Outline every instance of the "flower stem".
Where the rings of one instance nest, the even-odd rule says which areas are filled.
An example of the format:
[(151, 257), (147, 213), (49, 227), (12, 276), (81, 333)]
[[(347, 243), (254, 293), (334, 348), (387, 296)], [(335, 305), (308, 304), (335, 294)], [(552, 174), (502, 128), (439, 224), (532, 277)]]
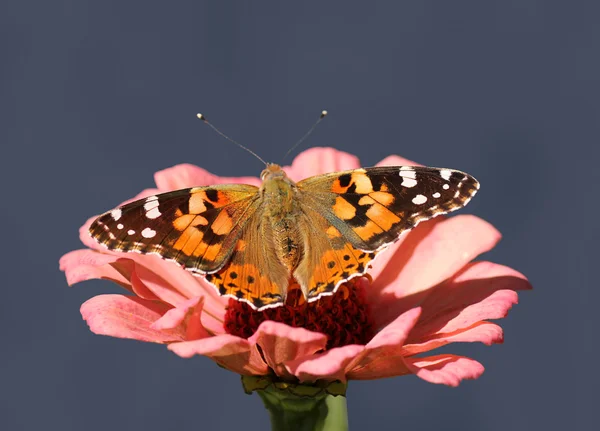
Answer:
[(257, 391), (270, 414), (273, 431), (348, 431), (346, 398), (340, 395), (336, 396), (324, 393), (313, 397), (300, 397), (270, 386), (264, 390)]

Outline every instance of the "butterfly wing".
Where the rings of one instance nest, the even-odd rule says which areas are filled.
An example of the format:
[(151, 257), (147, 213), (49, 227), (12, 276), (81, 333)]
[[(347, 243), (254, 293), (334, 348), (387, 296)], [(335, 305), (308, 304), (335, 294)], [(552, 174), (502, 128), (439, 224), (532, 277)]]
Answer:
[(285, 301), (290, 276), (288, 268), (280, 261), (276, 254), (275, 235), (270, 224), (263, 215), (264, 207), (260, 207), (255, 214), (244, 227), (230, 260), (224, 267), (217, 272), (206, 275), (206, 279), (216, 287), (221, 295), (228, 296), (249, 304), (256, 309), (261, 310), (282, 305)]
[(366, 272), (369, 263), (376, 255), (376, 251), (369, 252), (357, 248), (345, 238), (340, 229), (330, 223), (320, 210), (305, 204), (303, 208), (303, 215), (298, 222), (305, 233), (304, 241), (304, 254), (294, 273), (294, 277), (298, 282), (305, 296), (309, 302), (317, 299), (322, 296), (333, 294), (341, 283)]
[[(305, 255), (305, 260), (299, 265), (297, 277), (307, 290), (308, 297), (315, 299), (325, 294), (331, 294), (342, 281), (365, 272), (368, 264), (376, 254), (397, 240), (401, 234), (413, 228), (420, 222), (459, 209), (466, 205), (479, 189), (479, 183), (471, 176), (458, 170), (410, 166), (366, 168), (311, 177), (298, 183), (303, 211), (319, 228), (309, 240), (308, 249), (314, 251)], [(349, 263), (355, 263), (355, 267), (343, 268), (347, 254)]]
[(101, 215), (91, 225), (89, 231), (92, 238), (110, 250), (148, 254), (155, 254), (167, 260), (174, 261), (194, 273), (204, 274), (217, 271), (224, 266), (233, 252), (245, 225), (255, 212), (258, 205), (258, 188), (254, 186), (233, 184), (214, 187), (199, 187), (175, 191), (148, 197), (125, 205)]

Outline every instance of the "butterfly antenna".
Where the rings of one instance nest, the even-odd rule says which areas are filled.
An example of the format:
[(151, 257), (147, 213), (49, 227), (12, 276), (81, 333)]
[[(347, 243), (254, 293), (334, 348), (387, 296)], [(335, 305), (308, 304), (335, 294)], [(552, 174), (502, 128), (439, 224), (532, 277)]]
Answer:
[(283, 160), (285, 160), (289, 154), (303, 142), (305, 141), (308, 136), (312, 134), (312, 133), (320, 122), (327, 116), (328, 112), (325, 110), (323, 110), (319, 118), (308, 131), (300, 140), (289, 149), (285, 155), (284, 154)]
[(229, 141), (250, 153), (266, 165), (269, 165), (263, 159), (254, 152), (226, 135), (218, 129), (211, 123), (209, 122), (203, 114), (199, 113), (198, 112), (197, 117), (210, 127), (217, 133), (224, 138)]

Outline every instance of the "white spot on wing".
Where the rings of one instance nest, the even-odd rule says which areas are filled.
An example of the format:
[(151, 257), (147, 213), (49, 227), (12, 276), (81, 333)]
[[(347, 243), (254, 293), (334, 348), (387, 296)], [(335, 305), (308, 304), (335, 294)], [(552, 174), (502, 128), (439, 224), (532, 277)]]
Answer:
[(111, 215), (114, 220), (117, 221), (121, 218), (122, 214), (122, 213), (121, 209), (115, 209), (111, 211)]
[(439, 192), (436, 192), (432, 195), (434, 199), (435, 197), (436, 199), (441, 197), (441, 194)]
[(152, 208), (146, 212), (146, 217), (150, 219), (155, 219), (161, 216), (161, 214), (158, 208), (159, 207), (156, 207)]
[(402, 182), (401, 185), (408, 188), (411, 188), (417, 185), (417, 181), (416, 179), (404, 177)]
[(423, 195), (419, 194), (412, 199), (412, 202), (417, 205), (420, 205), (426, 202), (427, 201), (427, 197)]
[(147, 227), (141, 233), (141, 235), (145, 238), (152, 238), (156, 235), (156, 231), (151, 229)]
[(440, 172), (441, 177), (447, 181), (449, 181), (452, 174), (452, 171), (448, 169), (441, 169)]
[(135, 230), (129, 229), (131, 230), (128, 230), (127, 234), (130, 235), (131, 235), (135, 234)]
[(447, 190), (451, 187), (447, 184), (444, 184), (443, 187), (444, 190)]
[(399, 175), (404, 178), (401, 184), (401, 185), (408, 188), (411, 188), (417, 185), (416, 176), (416, 172), (412, 167), (408, 166), (402, 166), (399, 171)]
[(146, 201), (144, 205), (144, 209), (146, 212), (146, 217), (150, 219), (155, 219), (161, 216), (161, 214), (158, 208), (159, 206), (158, 196), (151, 196), (147, 198), (146, 197)]
[(123, 230), (124, 225), (120, 223), (117, 225), (117, 228), (121, 230), (122, 228)]
[(151, 209), (156, 208), (160, 205), (159, 204), (158, 200), (152, 200), (148, 201), (148, 199), (144, 205), (144, 209), (147, 211), (150, 211)]

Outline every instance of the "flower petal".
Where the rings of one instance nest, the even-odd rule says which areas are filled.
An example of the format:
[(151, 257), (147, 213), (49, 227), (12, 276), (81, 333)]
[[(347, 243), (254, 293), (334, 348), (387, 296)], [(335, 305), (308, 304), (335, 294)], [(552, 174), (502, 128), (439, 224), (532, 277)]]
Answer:
[(421, 304), (423, 311), (419, 326), (410, 334), (409, 343), (417, 344), (425, 341), (434, 334), (452, 333), (463, 328), (467, 328), (480, 321), (505, 317), (512, 306), (518, 302), (518, 296), (515, 290), (524, 290), (532, 287), (524, 276), (517, 271), (505, 266), (483, 261), (470, 263), (463, 270), (450, 280), (434, 288), (428, 296)]
[(491, 249), (500, 240), (500, 234), (492, 225), (477, 217), (469, 215), (461, 215), (450, 218), (435, 219), (420, 225), (408, 234), (399, 247), (395, 247), (385, 253), (393, 252), (392, 256), (388, 258), (389, 263), (384, 260), (376, 260), (371, 274), (374, 280), (369, 292), (372, 303), (373, 314), (377, 317), (377, 324), (382, 325), (398, 314), (398, 307), (392, 309), (388, 306), (402, 297), (403, 310), (409, 309), (420, 302), (428, 294), (428, 290), (451, 276), (478, 255)]
[[(190, 312), (196, 309), (196, 307), (202, 308), (202, 297), (196, 297), (188, 300), (178, 307), (169, 310), (160, 318), (151, 325), (151, 328), (159, 330), (172, 329), (177, 327), (182, 324)], [(185, 338), (189, 340), (191, 338), (187, 337)], [(205, 337), (197, 337), (201, 339)]]
[(501, 327), (493, 323), (487, 322), (478, 322), (470, 327), (449, 333), (436, 334), (429, 337), (419, 343), (408, 343), (403, 346), (403, 356), (411, 356), (438, 348), (450, 343), (457, 342), (481, 342), (487, 345), (503, 342), (503, 331)]
[(313, 354), (318, 351), (325, 349), (327, 342), (327, 338), (324, 334), (313, 332), (303, 328), (295, 328), (282, 323), (271, 321), (264, 321), (260, 325), (255, 333), (248, 341), (259, 346), (265, 360), (269, 366), (278, 376), (290, 376), (284, 365), (286, 362), (290, 361)]
[(352, 380), (369, 380), (406, 375), (411, 373), (404, 360), (403, 356), (398, 354), (398, 355), (371, 357), (368, 362), (361, 361), (353, 366), (349, 370), (346, 375), (347, 379)]
[(419, 377), (431, 383), (442, 384), (455, 387), (464, 379), (475, 379), (481, 376), (484, 371), (484, 367), (478, 362), (469, 358), (447, 354), (433, 356), (422, 358), (406, 358), (405, 362), (411, 371)]
[(382, 378), (406, 374), (409, 372), (403, 360), (402, 347), (410, 333), (419, 319), (421, 309), (417, 307), (406, 312), (399, 316), (391, 323), (381, 330), (366, 346), (363, 354), (356, 359), (348, 368), (348, 378), (361, 380)]
[(382, 160), (375, 165), (378, 166), (423, 166), (420, 164), (412, 161), (396, 155), (390, 155)]
[(129, 338), (147, 342), (164, 343), (183, 340), (185, 336), (183, 329), (160, 330), (152, 329), (151, 324), (157, 320), (167, 312), (169, 308), (166, 304), (145, 300), (137, 297), (112, 294), (95, 296), (81, 305), (81, 314), (93, 333), (122, 338)]
[(359, 168), (360, 164), (358, 158), (351, 154), (327, 147), (313, 147), (302, 152), (294, 159), (291, 166), (284, 167), (285, 173), (294, 181), (298, 181), (313, 176), (327, 173), (347, 170)]
[(314, 355), (310, 355), (290, 361), (286, 362), (285, 366), (288, 373), (298, 378), (300, 382), (315, 381), (319, 379), (335, 380), (346, 381), (346, 371), (349, 365), (358, 355), (364, 351), (365, 347), (360, 345), (347, 345), (342, 347), (333, 348), (323, 353)]
[(261, 181), (256, 177), (219, 177), (209, 172), (204, 169), (191, 164), (180, 164), (157, 172), (154, 177), (158, 188), (163, 192), (201, 186), (236, 183), (255, 185), (258, 186)]
[(167, 348), (182, 357), (187, 358), (197, 355), (203, 355), (209, 357), (222, 366), (239, 374), (248, 375), (263, 375), (268, 374), (268, 367), (261, 358), (260, 354), (254, 345), (252, 345), (249, 341), (233, 335), (225, 334), (192, 341), (187, 341), (170, 344)]
[(59, 264), (60, 270), (64, 271), (69, 285), (92, 279), (103, 278), (114, 281), (124, 286), (130, 283), (115, 267), (110, 265), (115, 263), (118, 259), (117, 257), (101, 253), (87, 249), (80, 249), (68, 253), (61, 257)]

